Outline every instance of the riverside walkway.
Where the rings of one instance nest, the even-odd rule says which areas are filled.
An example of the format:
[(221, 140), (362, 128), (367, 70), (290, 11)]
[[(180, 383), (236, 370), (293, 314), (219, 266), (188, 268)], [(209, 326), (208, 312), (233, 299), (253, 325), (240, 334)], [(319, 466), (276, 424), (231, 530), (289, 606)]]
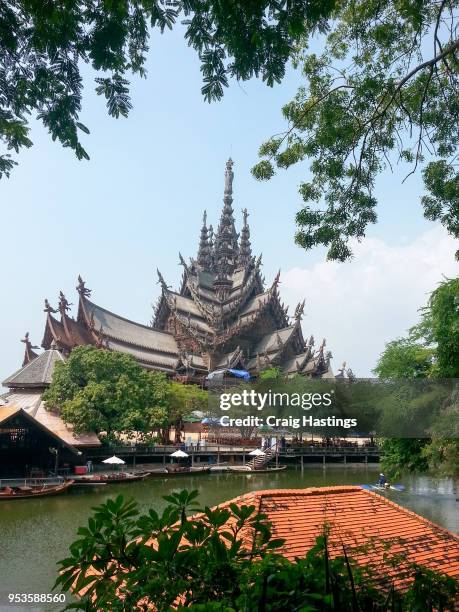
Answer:
[[(278, 463), (292, 465), (303, 465), (309, 463), (320, 463), (324, 464), (333, 463), (378, 463), (380, 455), (380, 449), (375, 446), (370, 447), (364, 446), (355, 447), (339, 446), (303, 446), (287, 448), (278, 452)], [(135, 446), (127, 445), (89, 449), (85, 453), (86, 458), (96, 463), (113, 454), (125, 460), (127, 464), (136, 465), (136, 463), (167, 463), (171, 454), (180, 447), (176, 445), (139, 445)], [(196, 445), (181, 447), (190, 457), (192, 464), (207, 463), (214, 465), (222, 463), (231, 464), (244, 463), (252, 458), (249, 453), (254, 450), (253, 446), (248, 447), (213, 444), (207, 444), (196, 449)]]

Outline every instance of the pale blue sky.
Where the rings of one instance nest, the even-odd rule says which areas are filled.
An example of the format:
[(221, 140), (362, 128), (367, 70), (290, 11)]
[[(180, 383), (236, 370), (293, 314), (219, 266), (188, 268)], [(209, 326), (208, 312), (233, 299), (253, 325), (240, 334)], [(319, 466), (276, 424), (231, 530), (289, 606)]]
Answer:
[[(63, 290), (70, 302), (76, 302), (75, 282), (79, 272), (93, 291), (93, 301), (122, 315), (144, 323), (150, 320), (152, 303), (158, 294), (155, 271), (158, 266), (169, 284), (179, 284), (178, 250), (187, 258), (196, 252), (203, 208), (207, 209), (211, 223), (217, 224), (222, 203), (224, 166), (229, 155), (235, 160), (234, 205), (240, 225), (240, 208), (249, 208), (254, 251), (263, 252), (265, 277), (270, 280), (279, 267), (286, 271), (296, 267), (306, 269), (323, 261), (324, 253), (321, 249), (306, 253), (293, 244), (294, 216), (300, 202), (296, 187), (307, 173), (307, 163), (282, 173), (265, 184), (252, 179), (249, 168), (257, 161), (257, 148), (262, 141), (285, 127), (279, 108), (292, 97), (301, 80), (300, 74), (290, 69), (284, 82), (272, 90), (256, 80), (244, 84), (232, 83), (221, 102), (209, 105), (202, 100), (199, 62), (178, 31), (163, 36), (155, 35), (152, 41), (147, 80), (134, 80), (132, 88), (133, 109), (128, 119), (113, 120), (107, 116), (104, 100), (93, 93), (94, 83), (89, 79), (81, 120), (92, 132), (83, 140), (92, 160), (79, 162), (70, 151), (53, 142), (38, 123), (32, 127), (33, 148), (20, 154), (18, 166), (10, 178), (0, 181), (3, 295), (0, 304), (1, 335), (0, 380), (20, 366), (23, 348), (19, 340), (28, 330), (34, 343), (41, 344), (44, 325), (43, 300), (56, 304), (59, 290)], [(432, 226), (423, 221), (419, 201), (422, 186), (416, 176), (401, 186), (402, 173), (387, 174), (378, 183), (380, 223), (369, 230), (369, 235), (390, 245), (404, 245)], [(368, 373), (374, 353), (362, 358), (361, 369)], [(345, 352), (346, 337), (340, 339), (339, 354)], [(387, 340), (400, 331), (386, 329)], [(314, 320), (308, 319), (308, 331), (314, 329)]]

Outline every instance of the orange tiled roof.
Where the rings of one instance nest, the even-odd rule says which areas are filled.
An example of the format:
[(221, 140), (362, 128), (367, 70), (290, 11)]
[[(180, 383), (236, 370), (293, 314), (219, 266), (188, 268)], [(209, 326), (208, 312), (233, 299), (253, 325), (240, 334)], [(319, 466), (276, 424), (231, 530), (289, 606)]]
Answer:
[[(232, 504), (254, 506), (257, 511), (266, 515), (272, 526), (273, 537), (285, 539), (284, 545), (277, 551), (290, 560), (305, 556), (315, 543), (316, 539), (323, 531), (324, 524), (328, 525), (328, 541), (330, 554), (334, 556), (343, 555), (343, 543), (349, 557), (372, 568), (381, 582), (393, 581), (397, 589), (403, 589), (409, 584), (411, 572), (410, 564), (415, 563), (459, 579), (459, 537), (447, 530), (379, 495), (356, 486), (334, 486), (317, 488), (266, 490), (250, 492), (218, 505), (221, 509)], [(252, 530), (245, 528), (240, 533), (247, 546), (251, 545)], [(383, 561), (386, 554), (390, 557), (401, 554), (392, 567)], [(145, 599), (141, 603), (152, 610), (156, 607)], [(93, 567), (87, 572), (94, 575), (99, 574)], [(153, 539), (146, 543), (154, 547), (157, 542)], [(77, 595), (82, 596), (88, 587), (84, 587)], [(180, 597), (176, 603), (181, 603)]]
[[(328, 526), (330, 552), (332, 556), (343, 555), (343, 543), (347, 554), (361, 564), (369, 565), (383, 579), (393, 579), (400, 589), (410, 580), (410, 564), (414, 563), (442, 572), (459, 579), (459, 537), (376, 493), (368, 491), (356, 486), (339, 486), (301, 489), (267, 490), (252, 492), (219, 505), (220, 509), (232, 503), (256, 506), (257, 510), (265, 514), (272, 525), (273, 537), (286, 540), (279, 552), (292, 561), (296, 557), (303, 557), (314, 544), (316, 539), (323, 531), (324, 523)], [(400, 555), (393, 568), (383, 561), (386, 554), (391, 557)]]

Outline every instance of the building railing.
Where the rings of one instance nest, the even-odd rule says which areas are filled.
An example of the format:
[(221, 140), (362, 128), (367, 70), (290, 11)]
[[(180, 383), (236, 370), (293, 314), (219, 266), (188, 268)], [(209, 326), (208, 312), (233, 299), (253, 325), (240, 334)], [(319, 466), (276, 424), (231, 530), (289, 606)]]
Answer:
[[(187, 446), (183, 445), (156, 445), (148, 446), (144, 445), (105, 447), (94, 449), (85, 453), (93, 458), (100, 457), (107, 457), (111, 455), (124, 456), (153, 455), (158, 456), (169, 455), (180, 448), (189, 454), (248, 454), (253, 450), (253, 446), (248, 447), (235, 445), (227, 445), (207, 444), (198, 446), (194, 444)], [(325, 455), (379, 455), (380, 449), (375, 446), (371, 447), (367, 446), (358, 447), (336, 446), (310, 446), (304, 445), (299, 447), (290, 447), (278, 450), (281, 456)]]

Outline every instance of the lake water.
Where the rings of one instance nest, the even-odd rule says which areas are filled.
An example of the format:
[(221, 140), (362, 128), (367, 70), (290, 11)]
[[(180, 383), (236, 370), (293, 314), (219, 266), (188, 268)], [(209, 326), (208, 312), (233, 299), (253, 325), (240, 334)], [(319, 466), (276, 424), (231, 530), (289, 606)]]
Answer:
[[(92, 507), (120, 493), (137, 500), (142, 511), (152, 507), (159, 510), (166, 505), (163, 496), (184, 488), (199, 490), (199, 500), (202, 505), (213, 505), (249, 491), (274, 488), (295, 488), (344, 484), (374, 484), (378, 475), (378, 466), (329, 466), (325, 469), (317, 466), (305, 466), (304, 470), (292, 468), (280, 473), (252, 475), (228, 473), (172, 477), (152, 477), (140, 482), (114, 485), (97, 488), (74, 489), (61, 496), (30, 500), (0, 501), (0, 610), (41, 610), (62, 609), (62, 606), (52, 607), (37, 607), (29, 604), (27, 608), (7, 607), (7, 593), (49, 593), (56, 577), (56, 562), (67, 555), (69, 545), (76, 537), (77, 527), (85, 525)], [(399, 480), (407, 489), (403, 492), (391, 491), (385, 494), (395, 501), (455, 533), (459, 531), (459, 482), (448, 479), (435, 479), (425, 476), (409, 476)]]

